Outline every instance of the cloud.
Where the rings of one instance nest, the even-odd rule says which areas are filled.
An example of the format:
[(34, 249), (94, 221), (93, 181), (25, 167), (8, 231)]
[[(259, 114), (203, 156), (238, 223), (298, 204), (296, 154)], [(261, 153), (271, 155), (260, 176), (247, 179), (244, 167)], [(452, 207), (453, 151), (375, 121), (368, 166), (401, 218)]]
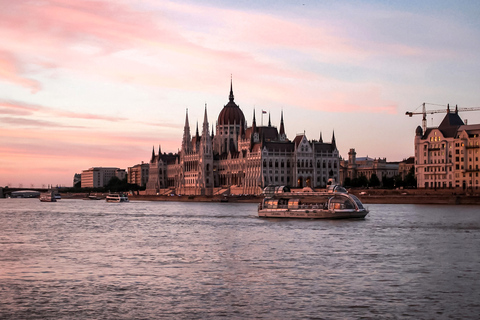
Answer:
[(41, 89), (41, 85), (38, 81), (30, 79), (21, 75), (24, 73), (21, 71), (20, 64), (12, 55), (4, 51), (0, 51), (0, 80), (9, 82), (20, 85), (22, 87), (29, 88), (32, 93), (36, 93)]
[(127, 118), (115, 116), (110, 116), (87, 113), (81, 113), (69, 111), (65, 111), (57, 108), (47, 107), (36, 104), (31, 104), (23, 102), (10, 100), (0, 100), (0, 114), (32, 115), (37, 114), (45, 114), (51, 116), (68, 118), (73, 119), (98, 120), (113, 122), (125, 121)]

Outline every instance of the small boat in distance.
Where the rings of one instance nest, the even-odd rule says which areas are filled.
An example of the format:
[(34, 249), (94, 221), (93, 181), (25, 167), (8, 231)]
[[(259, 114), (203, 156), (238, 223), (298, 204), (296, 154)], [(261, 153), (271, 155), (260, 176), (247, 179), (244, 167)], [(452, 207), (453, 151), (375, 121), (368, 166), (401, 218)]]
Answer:
[(96, 194), (90, 194), (90, 193), (86, 195), (87, 196), (82, 199), (85, 200), (101, 200), (103, 199), (102, 196), (95, 193)]
[(42, 202), (55, 202), (57, 201), (57, 197), (56, 199), (54, 191), (50, 190), (46, 192), (40, 194), (39, 200)]
[(117, 202), (115, 203), (122, 202), (129, 202), (128, 196), (126, 194), (122, 193), (111, 193), (106, 196), (106, 202)]
[(329, 219), (364, 218), (369, 212), (355, 195), (350, 194), (342, 187), (331, 183), (324, 192), (291, 192), (289, 188), (284, 186), (267, 186), (264, 190), (265, 199), (259, 204), (258, 213), (259, 217), (292, 218)]

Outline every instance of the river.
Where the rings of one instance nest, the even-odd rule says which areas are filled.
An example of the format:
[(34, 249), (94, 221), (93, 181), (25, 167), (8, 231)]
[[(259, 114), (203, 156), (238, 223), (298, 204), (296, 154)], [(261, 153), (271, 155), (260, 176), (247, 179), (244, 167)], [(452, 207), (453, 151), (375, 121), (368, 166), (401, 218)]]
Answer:
[(367, 205), (371, 213), (363, 220), (323, 220), (261, 219), (256, 216), (257, 204), (156, 202), (107, 203), (103, 201), (64, 200), (54, 203), (42, 203), (35, 199), (0, 199), (0, 319), (361, 319), (478, 319), (480, 312), (480, 211), (478, 206), (386, 205)]

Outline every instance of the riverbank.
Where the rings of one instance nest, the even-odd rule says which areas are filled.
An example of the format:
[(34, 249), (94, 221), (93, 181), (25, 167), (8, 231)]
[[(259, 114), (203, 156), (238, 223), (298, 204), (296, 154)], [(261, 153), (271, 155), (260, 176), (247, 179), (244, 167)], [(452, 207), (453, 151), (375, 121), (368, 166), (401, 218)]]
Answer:
[[(371, 189), (355, 189), (348, 191), (355, 195), (365, 204), (433, 204), (456, 205), (480, 205), (480, 194), (457, 193), (451, 190), (421, 190), (417, 189), (401, 190)], [(212, 196), (190, 195), (191, 196), (184, 195), (180, 196), (176, 195), (149, 195), (136, 194), (128, 196), (131, 201), (166, 201), (189, 202), (213, 202), (254, 203), (260, 203), (264, 196), (248, 195), (231, 195), (227, 196), (219, 195)], [(85, 197), (84, 193), (79, 194), (62, 194), (62, 199), (81, 199)]]

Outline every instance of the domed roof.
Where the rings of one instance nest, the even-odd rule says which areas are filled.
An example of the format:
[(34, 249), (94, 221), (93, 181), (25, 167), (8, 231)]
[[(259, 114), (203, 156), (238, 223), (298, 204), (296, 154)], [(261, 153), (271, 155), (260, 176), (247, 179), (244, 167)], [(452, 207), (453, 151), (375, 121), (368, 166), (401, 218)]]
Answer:
[(415, 129), (417, 130), (415, 131), (417, 136), (422, 136), (423, 134), (423, 130), (421, 126), (419, 126)]
[(242, 111), (239, 107), (234, 101), (234, 98), (232, 84), (231, 82), (230, 96), (229, 94), (229, 101), (224, 107), (221, 111), (218, 117), (218, 125), (235, 124), (233, 123), (244, 125), (245, 121), (244, 115)]

